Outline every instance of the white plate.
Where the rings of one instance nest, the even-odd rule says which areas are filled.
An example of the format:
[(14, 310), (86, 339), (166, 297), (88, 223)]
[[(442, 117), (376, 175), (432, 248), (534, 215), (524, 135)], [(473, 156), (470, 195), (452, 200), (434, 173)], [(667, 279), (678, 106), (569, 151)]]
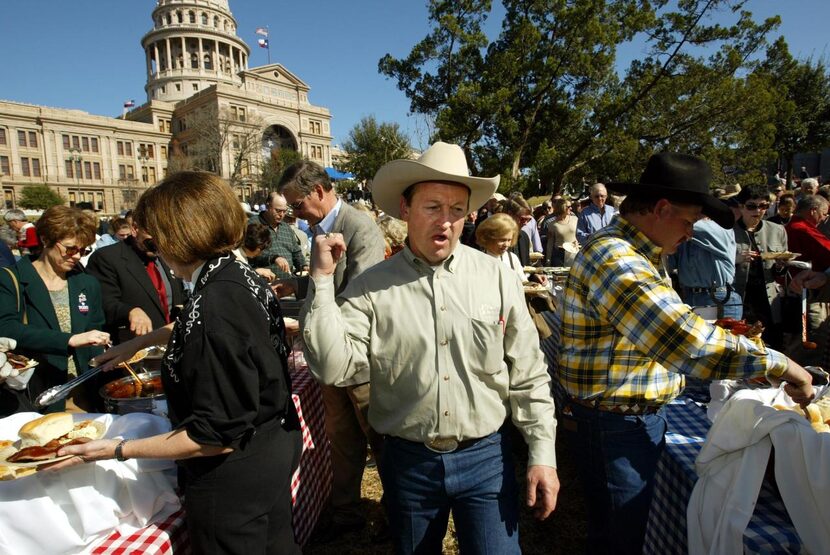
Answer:
[[(40, 461), (28, 462), (9, 462), (7, 457), (10, 457), (19, 450), (20, 440), (18, 439), (11, 448), (7, 448), (0, 452), (0, 465), (13, 467), (30, 468), (52, 463), (70, 458), (75, 455), (67, 455)], [(91, 424), (96, 428), (98, 433), (95, 439), (100, 439), (104, 435), (106, 428), (104, 423), (90, 420)], [(85, 420), (76, 420), (76, 424), (83, 421)]]

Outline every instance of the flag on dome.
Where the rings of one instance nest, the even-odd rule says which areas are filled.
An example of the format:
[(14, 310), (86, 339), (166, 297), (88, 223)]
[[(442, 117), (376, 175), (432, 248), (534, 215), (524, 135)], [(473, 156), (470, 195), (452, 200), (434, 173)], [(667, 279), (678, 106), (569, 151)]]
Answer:
[(256, 29), (255, 33), (263, 36), (268, 37), (269, 35), (268, 29), (263, 27), (260, 27)]
[(258, 39), (258, 45), (263, 48), (269, 48), (269, 43), (268, 39)]
[(124, 107), (126, 108), (130, 108), (135, 106), (135, 101), (133, 100), (128, 100), (124, 102)]

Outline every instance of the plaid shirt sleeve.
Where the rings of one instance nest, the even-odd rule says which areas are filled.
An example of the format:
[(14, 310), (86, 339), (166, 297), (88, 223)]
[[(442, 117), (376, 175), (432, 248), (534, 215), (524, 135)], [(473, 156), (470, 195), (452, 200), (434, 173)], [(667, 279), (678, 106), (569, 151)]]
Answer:
[[(762, 343), (736, 336), (701, 319), (688, 308), (658, 271), (659, 250), (634, 228), (623, 221), (590, 242), (577, 259), (566, 287), (563, 305), (563, 350), (560, 370), (565, 386), (571, 395), (584, 399), (600, 397), (610, 404), (663, 404), (675, 397), (683, 386), (682, 374), (706, 379), (747, 378), (768, 373), (778, 376), (787, 368), (787, 360), (782, 354), (765, 348)], [(619, 230), (635, 236), (632, 243), (619, 234)]]

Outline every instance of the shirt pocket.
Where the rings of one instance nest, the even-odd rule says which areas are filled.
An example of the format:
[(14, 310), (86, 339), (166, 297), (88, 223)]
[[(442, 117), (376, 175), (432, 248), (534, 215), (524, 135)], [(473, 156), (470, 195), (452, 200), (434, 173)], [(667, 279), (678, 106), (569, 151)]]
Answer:
[(471, 371), (490, 375), (498, 373), (504, 368), (504, 350), (503, 342), (504, 338), (503, 329), (500, 323), (487, 322), (475, 319), (470, 319), (470, 353)]

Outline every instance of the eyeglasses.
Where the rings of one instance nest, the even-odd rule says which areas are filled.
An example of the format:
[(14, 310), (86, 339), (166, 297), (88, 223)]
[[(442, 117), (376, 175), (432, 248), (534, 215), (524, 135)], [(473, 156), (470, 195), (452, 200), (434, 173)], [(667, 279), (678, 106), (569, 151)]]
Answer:
[(759, 210), (766, 210), (770, 207), (770, 203), (758, 203), (748, 202), (743, 205), (748, 210), (752, 211)]
[(304, 202), (308, 195), (306, 195), (299, 200), (293, 203), (289, 203), (288, 206), (293, 210), (297, 210), (301, 208)]
[(92, 252), (91, 248), (87, 247), (69, 246), (64, 245), (60, 242), (56, 242), (56, 245), (58, 245), (62, 248), (64, 252), (63, 256), (67, 257), (71, 257), (79, 254), (82, 256), (86, 256)]

